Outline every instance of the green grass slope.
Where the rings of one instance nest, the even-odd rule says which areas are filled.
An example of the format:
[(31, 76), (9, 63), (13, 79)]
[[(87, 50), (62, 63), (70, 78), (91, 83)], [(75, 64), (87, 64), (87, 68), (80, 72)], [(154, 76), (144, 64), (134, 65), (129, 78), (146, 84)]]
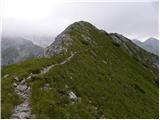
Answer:
[[(115, 43), (110, 35), (99, 30), (90, 24), (85, 22), (79, 22), (71, 25), (63, 35), (69, 35), (72, 43), (67, 47), (67, 51), (53, 57), (49, 58), (34, 59), (5, 67), (2, 70), (2, 76), (9, 74), (7, 78), (2, 77), (2, 118), (9, 118), (12, 110), (13, 106), (19, 104), (20, 101), (13, 91), (12, 82), (15, 75), (22, 79), (32, 72), (38, 73), (41, 68), (53, 64), (59, 63), (67, 58), (72, 53), (76, 53), (69, 61), (62, 65), (59, 65), (51, 69), (48, 73), (32, 78), (29, 82), (32, 92), (30, 100), (32, 109), (32, 113), (36, 115), (36, 118), (158, 118), (159, 114), (158, 107), (159, 103), (158, 98), (158, 87), (154, 81), (156, 72), (153, 72), (151, 68), (146, 66), (129, 55), (120, 45)], [(75, 101), (71, 100), (69, 96), (70, 90), (79, 98)], [(43, 87), (47, 84), (48, 88)], [(14, 100), (10, 100), (11, 96)], [(9, 109), (5, 109), (7, 105)], [(65, 48), (65, 43), (63, 45)]]

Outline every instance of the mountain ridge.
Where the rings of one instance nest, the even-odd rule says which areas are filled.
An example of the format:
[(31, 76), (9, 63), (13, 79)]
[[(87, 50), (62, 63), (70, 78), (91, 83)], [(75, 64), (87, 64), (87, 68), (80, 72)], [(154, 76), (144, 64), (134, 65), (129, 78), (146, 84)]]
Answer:
[(42, 53), (43, 55), (44, 48), (41, 47), (37, 45), (34, 45), (33, 42), (23, 38), (19, 37), (2, 36), (1, 45), (2, 43), (2, 64), (0, 65), (4, 66), (10, 64), (16, 63), (22, 61), (33, 58), (40, 56)]
[[(29, 98), (31, 109), (31, 113), (35, 115), (35, 118), (109, 118), (158, 118), (159, 114), (158, 107), (158, 71), (156, 64), (157, 64), (158, 57), (138, 47), (126, 38), (117, 34), (111, 34), (99, 29), (87, 22), (82, 21), (74, 23), (61, 33), (56, 39), (55, 43), (51, 44), (45, 51), (45, 58), (41, 58), (25, 61), (18, 64), (9, 65), (2, 69), (2, 90), (5, 92), (2, 92), (2, 118), (7, 118), (11, 116), (13, 108), (22, 104), (25, 100), (19, 101), (22, 96), (17, 96), (14, 90), (19, 84), (14, 87), (13, 84), (18, 76), (18, 83), (20, 83), (31, 75), (30, 79), (25, 82), (31, 93)], [(10, 100), (11, 96), (14, 96), (15, 101)], [(48, 71), (44, 74), (39, 74), (43, 71)], [(151, 57), (153, 61), (149, 61), (148, 57)], [(64, 61), (68, 59), (68, 63)], [(8, 91), (10, 91), (10, 95), (8, 95)], [(38, 77), (33, 75), (38, 74)], [(50, 66), (56, 66), (53, 68)]]
[(143, 42), (142, 42), (138, 40), (134, 39), (133, 41), (134, 43), (147, 51), (159, 56), (159, 41), (155, 38), (152, 37), (147, 39)]

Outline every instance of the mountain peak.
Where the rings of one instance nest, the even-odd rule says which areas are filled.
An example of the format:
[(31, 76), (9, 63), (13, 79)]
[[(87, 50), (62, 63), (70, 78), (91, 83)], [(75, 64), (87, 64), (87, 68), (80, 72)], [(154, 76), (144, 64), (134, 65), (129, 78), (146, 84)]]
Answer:
[[(74, 119), (83, 118), (106, 118), (110, 119), (115, 118), (159, 118), (158, 103), (158, 88), (159, 83), (158, 76), (158, 56), (152, 54), (146, 51), (134, 44), (127, 38), (118, 34), (109, 34), (102, 30), (98, 29), (88, 22), (80, 21), (73, 24), (66, 28), (62, 33), (57, 36), (55, 41), (46, 49), (46, 53), (50, 58), (42, 58), (25, 61), (24, 62), (3, 68), (2, 75), (2, 90), (4, 91), (2, 95), (2, 118), (32, 118), (32, 114), (36, 118), (70, 118)], [(16, 101), (12, 102), (10, 99), (14, 97)]]
[(85, 27), (86, 26), (90, 27), (93, 26), (92, 24), (86, 21), (78, 21), (73, 23), (69, 26), (73, 26), (71, 27), (76, 26), (81, 26)]
[(137, 56), (138, 59), (146, 64), (148, 64), (148, 60), (149, 62), (149, 63), (152, 67), (157, 68), (158, 64), (157, 62), (153, 62), (152, 58), (153, 59), (155, 59), (155, 56), (144, 58), (141, 54), (142, 50), (144, 56), (149, 56), (147, 52), (143, 51), (144, 50), (134, 44), (129, 39), (122, 35), (117, 33), (113, 33), (109, 34), (106, 32), (102, 30), (100, 30), (91, 24), (87, 22), (81, 21), (78, 22), (76, 22), (67, 27), (62, 33), (58, 35), (53, 43), (46, 49), (45, 56), (50, 57), (50, 56), (54, 56), (61, 53), (69, 53), (81, 51), (87, 49), (92, 49), (96, 47), (96, 48), (100, 46), (102, 47), (111, 46), (121, 47), (128, 55), (133, 56)]
[(151, 37), (152, 38), (149, 38), (143, 42), (141, 42), (138, 40), (133, 40), (134, 43), (142, 48), (147, 51), (152, 53), (156, 55), (159, 55), (159, 40), (155, 38)]
[(151, 37), (152, 38), (149, 38), (143, 42), (146, 43), (148, 42), (151, 43), (153, 42), (158, 43), (158, 39)]
[(146, 40), (158, 40), (156, 38), (152, 37), (151, 37)]
[(75, 22), (68, 26), (63, 32), (63, 33), (66, 32), (72, 31), (75, 30), (83, 30), (81, 31), (85, 30), (85, 32), (88, 28), (88, 30), (91, 29), (95, 29), (96, 27), (90, 23), (85, 21), (77, 21), (79, 22)]
[[(104, 32), (100, 31), (94, 26), (88, 22), (82, 21), (78, 21), (80, 22), (75, 22), (67, 27), (65, 30), (56, 37), (54, 42), (46, 49), (46, 54), (44, 55), (48, 56), (52, 56), (60, 53), (65, 51), (66, 53), (69, 47), (70, 46), (76, 47), (80, 49), (82, 48), (82, 46), (91, 44), (95, 44), (95, 41), (96, 43), (94, 36), (93, 38), (94, 33), (99, 33), (99, 32), (103, 33)], [(74, 46), (73, 45), (74, 43)]]

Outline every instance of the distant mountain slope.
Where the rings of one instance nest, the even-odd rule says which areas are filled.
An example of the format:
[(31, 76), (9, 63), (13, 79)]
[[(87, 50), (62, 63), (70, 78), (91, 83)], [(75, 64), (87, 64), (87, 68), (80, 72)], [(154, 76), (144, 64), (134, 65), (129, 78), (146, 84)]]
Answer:
[(33, 36), (35, 35), (31, 35), (29, 36), (25, 36), (24, 38), (33, 42), (33, 44), (43, 47), (46, 47), (50, 45), (54, 40), (54, 36), (46, 35), (39, 36), (37, 35)]
[(133, 42), (144, 49), (150, 52), (156, 54), (154, 55), (159, 55), (159, 41), (157, 39), (153, 38), (150, 38), (146, 40), (143, 42), (138, 41), (140, 40), (135, 40), (134, 38)]
[(117, 44), (121, 45), (121, 46), (125, 52), (126, 52), (135, 59), (141, 62), (143, 65), (153, 67), (151, 68), (159, 69), (159, 65), (158, 56), (155, 55), (144, 50), (140, 47), (134, 44), (132, 41), (125, 37), (119, 34), (115, 33), (112, 33), (110, 34), (113, 39)]
[[(56, 38), (54, 43), (45, 49), (45, 54), (46, 58), (42, 58), (25, 61), (20, 63), (7, 66), (2, 69), (2, 118), (34, 118), (59, 118), (122, 118), (120, 119), (129, 118), (159, 118), (159, 104), (158, 71), (158, 58), (157, 56), (146, 51), (137, 46), (128, 39), (121, 35), (117, 34), (109, 34), (106, 32), (97, 28), (88, 22), (81, 21), (72, 24), (68, 27), (60, 34)], [(16, 99), (11, 100), (12, 96)], [(22, 104), (26, 107), (21, 108)]]
[(18, 37), (9, 37), (3, 36), (2, 39), (1, 43), (2, 47), (1, 49), (2, 55), (2, 66), (14, 63), (18, 63), (17, 62), (32, 58), (34, 58), (42, 54), (43, 52), (43, 48), (33, 44), (31, 41)]

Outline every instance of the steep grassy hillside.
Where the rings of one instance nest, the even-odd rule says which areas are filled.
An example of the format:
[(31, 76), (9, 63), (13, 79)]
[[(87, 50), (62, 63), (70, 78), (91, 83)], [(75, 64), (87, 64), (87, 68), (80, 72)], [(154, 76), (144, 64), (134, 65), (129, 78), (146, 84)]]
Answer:
[[(35, 116), (37, 118), (159, 118), (158, 103), (158, 86), (155, 81), (158, 72), (157, 68), (153, 70), (150, 63), (148, 68), (142, 61), (136, 59), (127, 52), (126, 52), (121, 44), (117, 44), (113, 39), (111, 35), (98, 29), (92, 25), (86, 22), (77, 22), (70, 26), (57, 37), (55, 42), (46, 49), (46, 56), (50, 58), (35, 59), (8, 66), (2, 69), (2, 118), (8, 118), (11, 116), (13, 107), (23, 101), (14, 93), (13, 81), (15, 81), (15, 76), (22, 80), (28, 76), (31, 73), (35, 74), (40, 73), (41, 69), (47, 66), (54, 65), (47, 73), (34, 76), (26, 82), (31, 86), (31, 95), (29, 101), (31, 105), (31, 111)], [(154, 60), (159, 60), (153, 54)], [(14, 101), (10, 99), (14, 97)], [(7, 105), (9, 109), (5, 109)]]
[(2, 100), (1, 102), (2, 110), (1, 108), (2, 114), (2, 118), (10, 118), (11, 114), (12, 114), (12, 110), (16, 104), (17, 105), (19, 104), (23, 101), (22, 100), (15, 92), (14, 87), (14, 81), (16, 81), (16, 78), (19, 78), (20, 81), (22, 81), (24, 77), (25, 78), (31, 73), (35, 74), (40, 72), (41, 68), (51, 65), (56, 63), (56, 61), (61, 61), (62, 58), (63, 60), (65, 56), (61, 57), (61, 54), (54, 59), (55, 60), (47, 58), (35, 59), (22, 62), (15, 64), (9, 65), (7, 66), (2, 68), (2, 78), (1, 82), (2, 86), (2, 92), (1, 96)]

